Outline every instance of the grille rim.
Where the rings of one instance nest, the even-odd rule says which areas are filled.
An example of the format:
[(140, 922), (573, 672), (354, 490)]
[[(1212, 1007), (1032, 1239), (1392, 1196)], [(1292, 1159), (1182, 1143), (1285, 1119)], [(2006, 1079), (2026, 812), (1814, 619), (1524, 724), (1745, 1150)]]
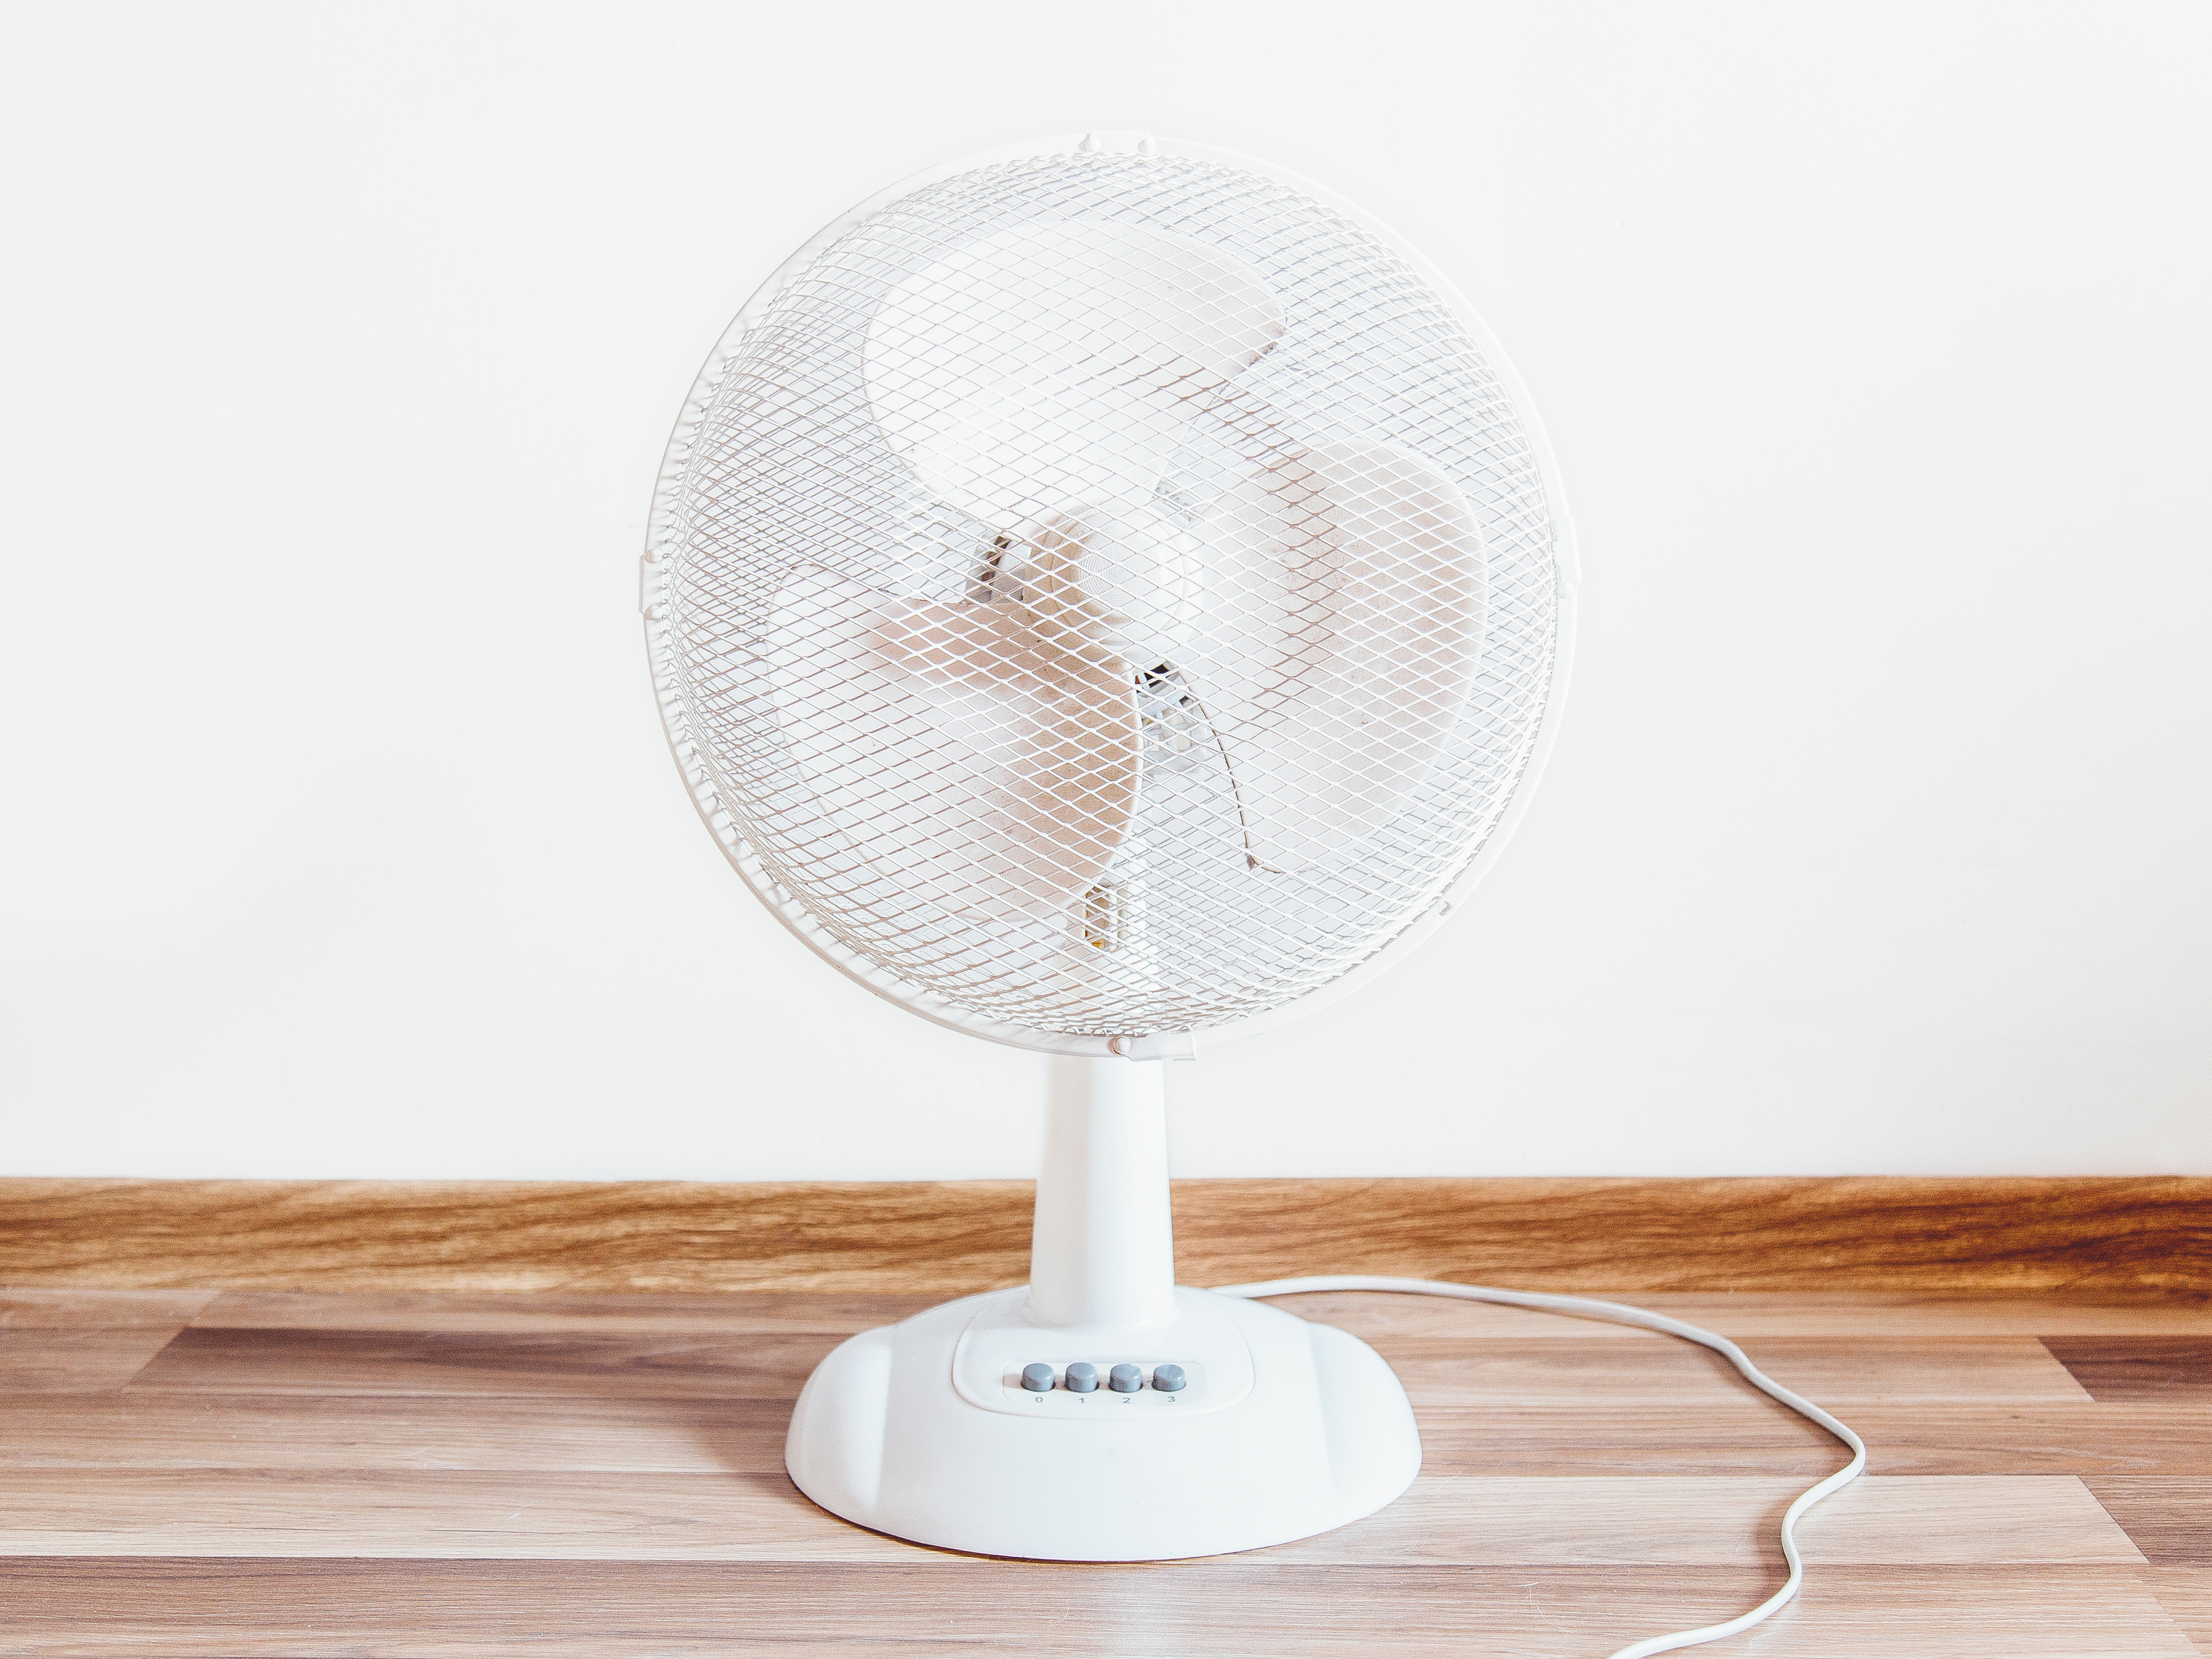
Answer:
[(665, 737), (696, 808), (736, 871), (782, 925), (823, 960), (868, 990), (942, 1026), (1029, 1051), (1085, 1057), (1176, 1058), (1194, 1052), (1190, 1034), (1107, 1036), (1056, 1030), (1004, 1021), (963, 1008), (846, 944), (811, 915), (802, 897), (782, 886), (720, 802), (712, 773), (696, 750), (678, 668), (681, 648), (665, 592), (692, 452), (746, 334), (825, 249), (885, 207), (924, 187), (994, 164), (1103, 150), (1185, 158), (1252, 173), (1296, 191), (1360, 227), (1408, 265), (1474, 341), (1519, 424), (1540, 482), (1550, 523), (1553, 625), (1540, 712), (1504, 791), (1504, 807), (1435, 901), (1333, 979), (1273, 1008), (1200, 1030), (1209, 1044), (1266, 1031), (1372, 984), (1382, 970), (1404, 960), (1492, 868), (1526, 811), (1557, 736), (1572, 657), (1578, 572), (1573, 526), (1551, 447), (1532, 400), (1494, 335), (1448, 276), (1365, 210), (1304, 176), (1234, 151), (1133, 134), (1080, 134), (1024, 141), (963, 156), (898, 181), (839, 216), (785, 261), (747, 299), (695, 380), (672, 433), (657, 483), (641, 571), (641, 609)]

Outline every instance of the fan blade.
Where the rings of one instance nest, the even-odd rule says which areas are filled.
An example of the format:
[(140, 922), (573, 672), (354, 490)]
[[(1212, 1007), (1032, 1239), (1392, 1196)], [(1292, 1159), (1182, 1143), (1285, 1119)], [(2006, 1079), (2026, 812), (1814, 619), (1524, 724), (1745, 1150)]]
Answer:
[(1183, 421), (1178, 406), (1163, 407), (1126, 388), (1103, 385), (1079, 387), (1008, 377), (933, 408), (927, 423), (913, 425), (892, 446), (933, 495), (988, 526), (1023, 532), (1070, 501), (1133, 504), (1147, 499), (1174, 453)]
[(1456, 485), (1417, 457), (1384, 443), (1353, 441), (1294, 449), (1229, 491), (1202, 528), (1212, 550), (1204, 618), (1182, 665), (1205, 706), (1234, 773), (1253, 863), (1279, 872), (1299, 872), (1335, 856), (1389, 822), (1430, 772), (1466, 701), (1479, 663), (1484, 621), (1483, 550), (1480, 532)]
[(1060, 503), (1141, 499), (1164, 469), (1178, 428), (1195, 406), (1259, 357), (1283, 332), (1283, 308), (1266, 283), (1243, 262), (1190, 238), (1112, 222), (1040, 219), (981, 239), (921, 271), (884, 299), (869, 325), (864, 374), (872, 411), (888, 443), (939, 497), (1000, 528), (1024, 525)]
[(915, 889), (949, 912), (980, 921), (1038, 915), (1066, 907), (1097, 881), (1123, 839), (1136, 800), (1139, 723), (1128, 671), (1106, 654), (1066, 648), (1040, 636), (1016, 606), (945, 604), (900, 598), (811, 565), (794, 571), (777, 595), (768, 649), (770, 689), (787, 749), (824, 811), (878, 878)]

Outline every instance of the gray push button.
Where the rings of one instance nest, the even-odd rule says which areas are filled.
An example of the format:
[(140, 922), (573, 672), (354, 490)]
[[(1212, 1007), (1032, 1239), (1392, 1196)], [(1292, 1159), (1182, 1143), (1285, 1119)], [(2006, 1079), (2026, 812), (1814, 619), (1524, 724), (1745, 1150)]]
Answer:
[(1050, 1392), (1054, 1387), (1054, 1371), (1049, 1364), (1034, 1363), (1024, 1366), (1022, 1374), (1022, 1387), (1030, 1392)]
[(1180, 1391), (1187, 1386), (1187, 1379), (1183, 1368), (1176, 1364), (1169, 1364), (1158, 1366), (1153, 1372), (1152, 1385), (1155, 1389), (1169, 1392)]
[(1133, 1393), (1140, 1390), (1144, 1385), (1143, 1371), (1139, 1366), (1133, 1364), (1116, 1364), (1110, 1369), (1109, 1386), (1112, 1391), (1122, 1393)]
[(1095, 1391), (1097, 1387), (1097, 1370), (1095, 1365), (1088, 1362), (1072, 1362), (1066, 1369), (1065, 1385), (1071, 1392), (1085, 1393)]

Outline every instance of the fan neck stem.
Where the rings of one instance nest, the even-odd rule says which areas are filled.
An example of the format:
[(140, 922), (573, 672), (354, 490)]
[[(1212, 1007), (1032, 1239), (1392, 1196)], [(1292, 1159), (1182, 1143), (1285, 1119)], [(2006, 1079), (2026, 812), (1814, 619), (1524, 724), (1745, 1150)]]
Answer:
[(1033, 1317), (1053, 1326), (1133, 1328), (1164, 1323), (1174, 1317), (1174, 1261), (1167, 1160), (1164, 1062), (1108, 1058), (1087, 1061), (1087, 1074), (1054, 1091), (1036, 1205), (1029, 1308)]

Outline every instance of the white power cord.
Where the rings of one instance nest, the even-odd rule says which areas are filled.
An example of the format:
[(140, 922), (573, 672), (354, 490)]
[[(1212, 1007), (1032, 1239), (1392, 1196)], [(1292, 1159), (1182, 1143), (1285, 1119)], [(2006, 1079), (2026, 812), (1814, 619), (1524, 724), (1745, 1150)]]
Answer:
[(1411, 1279), (1345, 1275), (1288, 1279), (1216, 1288), (1217, 1293), (1249, 1298), (1321, 1291), (1366, 1291), (1422, 1294), (1517, 1306), (1607, 1321), (1656, 1330), (1702, 1345), (1724, 1356), (1752, 1386), (1832, 1434), (1852, 1451), (1847, 1465), (1800, 1494), (1784, 1512), (1780, 1527), (1781, 1547), (1789, 1569), (1785, 1583), (1766, 1601), (1728, 1622), (1648, 1638), (1617, 1650), (1610, 1659), (1637, 1659), (1711, 1642), (1743, 1632), (1765, 1620), (1797, 1595), (1804, 1573), (1794, 1530), (1800, 1514), (1857, 1477), (1866, 1466), (1866, 1449), (1860, 1437), (1839, 1419), (1764, 1375), (1735, 1343), (1717, 1334), (1650, 1310), (1604, 1300)]

